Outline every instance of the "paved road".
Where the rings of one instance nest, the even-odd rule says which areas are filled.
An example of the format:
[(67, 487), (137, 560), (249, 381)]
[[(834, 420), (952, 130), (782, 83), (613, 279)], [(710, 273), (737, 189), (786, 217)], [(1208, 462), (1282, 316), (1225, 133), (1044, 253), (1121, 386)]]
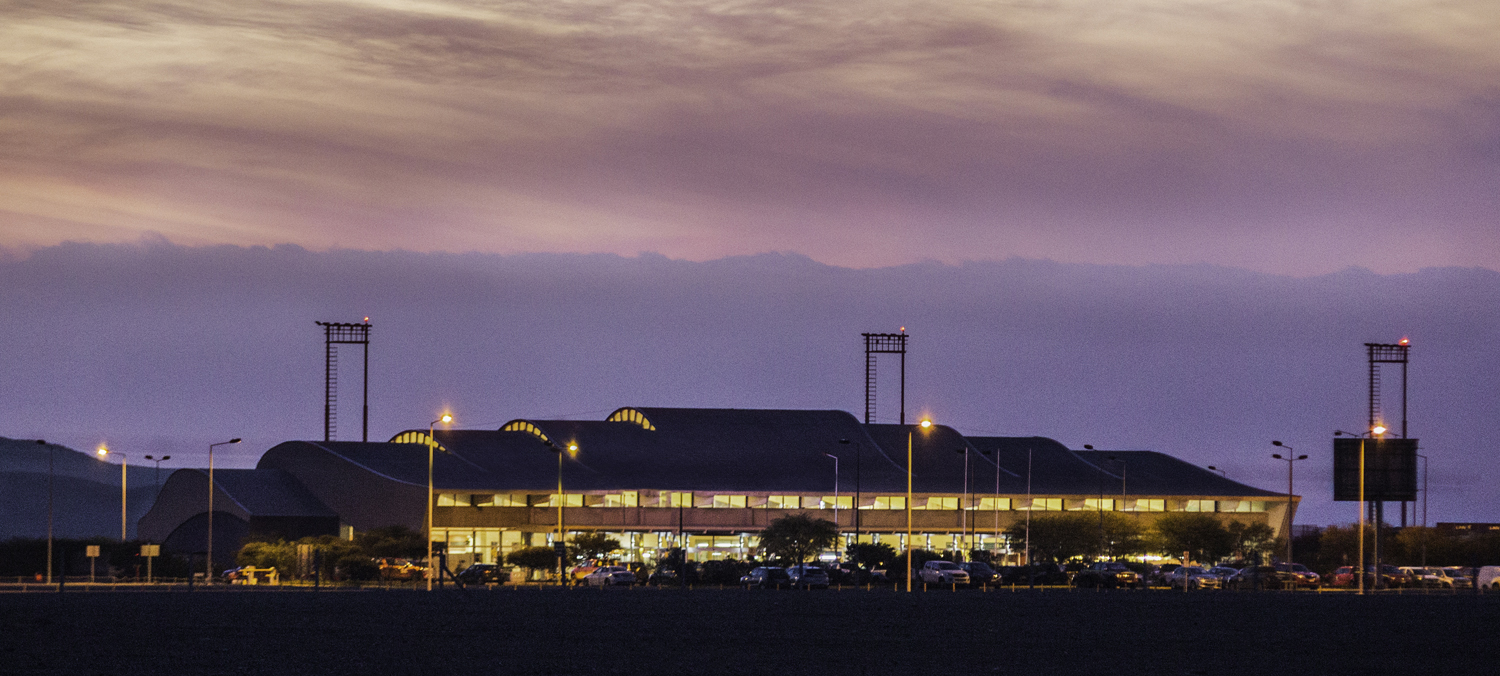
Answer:
[(1255, 593), (1085, 592), (895, 593), (609, 589), (470, 591), (427, 594), (409, 591), (322, 592), (204, 591), (196, 592), (0, 594), (0, 672), (7, 674), (489, 674), (517, 676), (536, 674), (984, 674), (1319, 675), (1490, 674), (1500, 671), (1500, 596), (1373, 596)]

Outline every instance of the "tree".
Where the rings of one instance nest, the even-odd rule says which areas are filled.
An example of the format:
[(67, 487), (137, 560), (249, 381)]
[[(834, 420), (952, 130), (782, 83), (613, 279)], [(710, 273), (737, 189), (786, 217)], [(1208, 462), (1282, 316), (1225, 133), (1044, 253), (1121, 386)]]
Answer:
[(618, 540), (599, 533), (588, 533), (575, 536), (572, 541), (572, 548), (581, 556), (586, 559), (596, 559), (603, 558), (611, 552), (621, 549), (622, 545)]
[(557, 564), (556, 551), (550, 547), (525, 547), (511, 552), (507, 555), (506, 560), (508, 564), (527, 569), (528, 571), (547, 570), (555, 568)]
[(1231, 535), (1219, 518), (1207, 513), (1175, 512), (1161, 515), (1155, 523), (1156, 535), (1155, 549), (1166, 556), (1179, 556), (1186, 550), (1195, 561), (1211, 563), (1216, 562), (1233, 552), (1234, 544)]
[(846, 559), (853, 563), (869, 568), (879, 568), (887, 566), (898, 557), (897, 552), (890, 544), (855, 543), (849, 545), (846, 550)]
[[(1030, 540), (1033, 556), (1036, 560), (1059, 562), (1078, 556), (1094, 555), (1099, 549), (1100, 537), (1098, 516), (1092, 512), (1068, 512), (1033, 514), (1030, 521)], [(1027, 541), (1027, 526), (1023, 523), (1017, 523), (1006, 532), (1014, 543)]]
[(1276, 541), (1274, 531), (1269, 525), (1260, 522), (1254, 523), (1246, 523), (1238, 521), (1231, 521), (1226, 527), (1232, 539), (1234, 552), (1241, 558), (1252, 558), (1259, 560), (1260, 556)]
[(420, 559), (426, 556), (426, 544), (422, 533), (401, 524), (373, 529), (355, 534), (354, 542), (371, 558), (391, 558)]
[(816, 519), (806, 514), (796, 514), (773, 520), (760, 534), (760, 542), (768, 557), (776, 557), (798, 563), (802, 563), (819, 552), (833, 546), (836, 542), (839, 528), (833, 523), (823, 519)]

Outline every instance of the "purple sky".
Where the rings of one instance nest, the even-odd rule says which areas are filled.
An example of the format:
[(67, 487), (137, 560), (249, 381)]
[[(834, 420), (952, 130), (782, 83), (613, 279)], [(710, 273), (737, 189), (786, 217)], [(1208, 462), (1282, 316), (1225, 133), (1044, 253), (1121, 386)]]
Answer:
[(1335, 272), (1353, 264), (1384, 273), (1454, 265), (1500, 269), (1496, 216), (1500, 201), (1500, 9), (1490, 0), (1401, 1), (1371, 5), (1309, 2), (672, 2), (283, 2), (202, 0), (102, 2), (11, 2), (0, 10), (0, 244), (15, 256), (64, 241), (131, 242), (150, 232), (184, 245), (236, 244), (421, 251), (657, 253), (690, 261), (785, 250), (845, 268), (1027, 257), (1105, 264), (1208, 263), (1300, 276)]
[[(1330, 501), (1331, 431), (1361, 427), (1365, 414), (1364, 342), (1412, 339), (1410, 429), (1431, 459), (1431, 520), (1500, 522), (1500, 479), (1493, 428), (1499, 407), (1500, 272), (1454, 267), (1388, 276), (1357, 269), (1303, 278), (1208, 266), (1107, 266), (1026, 260), (851, 269), (779, 253), (695, 263), (658, 256), (439, 254), (177, 246), (161, 242), (143, 245), (60, 245), (0, 265), (0, 436), (42, 438), (87, 450), (102, 442), (133, 457), (170, 452), (174, 465), (202, 465), (207, 444), (240, 435), (246, 442), (215, 454), (222, 466), (249, 466), (281, 440), (322, 438), (322, 332), (313, 321), (373, 321), (371, 439), (384, 440), (403, 429), (420, 428), (448, 407), (464, 428), (495, 429), (515, 417), (600, 419), (621, 405), (862, 410), (862, 332), (910, 329), (909, 416), (925, 413), (970, 435), (1047, 435), (1075, 448), (1150, 449), (1226, 469), (1232, 478), (1275, 491), (1285, 486), (1285, 466), (1270, 458), (1273, 438), (1313, 457), (1298, 469), (1298, 492), (1308, 496), (1303, 523), (1348, 522), (1356, 510)], [(346, 369), (338, 439), (358, 439), (358, 379)], [(894, 382), (885, 379), (881, 421), (895, 421)]]
[[(1363, 342), (1414, 339), (1413, 431), (1433, 453), (1433, 517), (1500, 522), (1500, 471), (1491, 469), (1500, 302), (1500, 8), (1489, 0), (1362, 4), (1303, 2), (501, 2), (12, 2), (0, 7), (0, 436), (42, 436), (86, 449), (101, 441), (193, 458), (207, 442), (244, 435), (243, 464), (281, 440), (320, 435), (322, 346), (313, 320), (374, 321), (374, 438), (423, 424), (448, 404), (468, 427), (494, 427), (515, 416), (596, 418), (621, 405), (861, 409), (859, 332), (912, 328), (911, 402), (969, 434), (1045, 434), (1070, 445), (1163, 450), (1272, 489), (1285, 474), (1268, 456), (1273, 437), (1325, 458), (1329, 431), (1363, 423)], [(1310, 491), (1310, 521), (1347, 521), (1353, 512)]]

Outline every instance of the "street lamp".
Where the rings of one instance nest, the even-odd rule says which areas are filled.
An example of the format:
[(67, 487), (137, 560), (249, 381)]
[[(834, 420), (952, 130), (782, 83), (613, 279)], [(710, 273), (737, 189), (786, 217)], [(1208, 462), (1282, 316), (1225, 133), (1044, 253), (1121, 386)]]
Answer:
[(835, 464), (834, 477), (835, 498), (834, 503), (834, 522), (837, 531), (839, 524), (838, 514), (839, 504), (839, 458), (834, 454), (824, 453), (825, 456), (833, 459)]
[(49, 452), (48, 497), (48, 541), (46, 557), (47, 564), (46, 579), (47, 584), (51, 584), (53, 544), (53, 497), (54, 474), (53, 469), (54, 447), (47, 444), (43, 439), (37, 439), (36, 443), (47, 448)]
[(213, 505), (215, 489), (213, 451), (218, 446), (240, 443), (241, 438), (233, 438), (227, 442), (210, 443), (209, 448), (209, 479), (207, 535), (206, 542), (206, 573), (205, 584), (211, 584), (213, 580), (213, 573), (214, 565), (212, 556), (213, 550), (213, 518), (214, 512)]
[[(1096, 463), (1096, 468), (1099, 472), (1098, 477), (1098, 488), (1099, 496), (1097, 504), (1097, 508), (1099, 516), (1099, 525), (1100, 555), (1103, 556), (1106, 545), (1105, 525), (1103, 507), (1103, 497), (1104, 493), (1103, 482), (1104, 471)], [(1084, 449), (1090, 451), (1095, 451), (1094, 447), (1089, 444), (1085, 444)]]
[[(861, 491), (861, 447), (856, 441), (855, 445), (856, 455), (856, 495), (854, 503), (854, 516), (853, 520), (854, 530), (854, 542), (858, 545), (860, 536), (860, 508), (862, 500)], [(847, 445), (851, 443), (849, 439), (840, 439), (839, 443), (843, 445)]]
[[(558, 459), (557, 483), (558, 523), (558, 532), (554, 545), (558, 563), (559, 584), (566, 585), (565, 570), (565, 558), (566, 554), (565, 541), (564, 510), (565, 497), (563, 491), (563, 482), (562, 475), (564, 451), (571, 457), (575, 457), (580, 447), (575, 443), (570, 443), (565, 449), (558, 446), (549, 439), (545, 439), (540, 443), (556, 452)], [(679, 531), (681, 528), (681, 520), (679, 516)], [(684, 558), (687, 552), (684, 548)]]
[[(913, 430), (909, 428), (908, 433), (908, 448), (906, 468), (907, 472), (907, 487), (905, 504), (906, 518), (906, 589), (908, 593), (913, 591), (912, 586), (912, 502), (913, 498), (912, 485)], [(932, 422), (928, 419), (924, 419), (919, 422), (919, 427), (924, 433), (931, 428)]]
[(969, 457), (967, 445), (954, 451), (964, 455), (964, 469), (962, 495), (959, 507), (961, 518), (961, 531), (959, 539), (960, 556), (967, 562), (968, 557), (964, 548), (964, 540), (968, 535), (968, 526), (969, 520), (965, 505), (968, 501), (969, 477)]
[(155, 482), (158, 489), (160, 488), (159, 471), (160, 463), (164, 461), (170, 460), (171, 456), (169, 455), (164, 455), (158, 458), (154, 457), (151, 455), (145, 455), (143, 459), (155, 462)]
[(445, 413), (437, 419), (429, 423), (429, 433), (427, 438), (428, 454), (428, 477), (425, 524), (427, 549), (426, 591), (432, 591), (434, 561), (432, 541), (434, 500), (433, 472), (434, 456), (436, 445), (434, 434), (435, 425), (439, 423), (448, 424), (452, 422), (453, 418), (450, 414)]
[[(1001, 469), (999, 464), (998, 457), (992, 457), (995, 465), (995, 487), (993, 511), (994, 513), (994, 524), (996, 548), (994, 553), (998, 555), (1001, 540), (1000, 537), (1000, 522), (999, 501), (1000, 473)], [(980, 452), (987, 457), (999, 455), (991, 449), (985, 449)], [(977, 524), (975, 529), (977, 532)]]
[[(127, 458), (125, 454), (116, 451), (115, 454), (121, 458), (122, 487), (121, 488), (121, 543), (125, 542), (127, 538), (127, 475), (126, 471), (127, 463)], [(97, 449), (98, 456), (102, 459), (109, 455), (111, 451), (106, 445), (102, 444)]]
[[(1359, 474), (1359, 499), (1360, 505), (1358, 526), (1359, 594), (1364, 594), (1365, 588), (1364, 584), (1365, 572), (1363, 548), (1367, 506), (1365, 499), (1365, 440), (1372, 434), (1378, 436), (1384, 434), (1387, 428), (1382, 425), (1376, 425), (1369, 432), (1358, 434), (1338, 430), (1334, 430), (1334, 436), (1355, 436), (1360, 439)], [(1380, 581), (1378, 563), (1378, 523), (1375, 531), (1376, 541), (1376, 569), (1373, 581), (1378, 589)]]
[(1284, 457), (1279, 454), (1272, 454), (1273, 458), (1288, 462), (1288, 486), (1286, 512), (1286, 523), (1287, 553), (1286, 562), (1289, 566), (1293, 561), (1293, 544), (1292, 540), (1293, 512), (1293, 467), (1295, 461), (1308, 459), (1308, 455), (1291, 456), (1295, 449), (1274, 439), (1271, 444), (1278, 447), (1285, 447), (1288, 451), (1288, 456)]

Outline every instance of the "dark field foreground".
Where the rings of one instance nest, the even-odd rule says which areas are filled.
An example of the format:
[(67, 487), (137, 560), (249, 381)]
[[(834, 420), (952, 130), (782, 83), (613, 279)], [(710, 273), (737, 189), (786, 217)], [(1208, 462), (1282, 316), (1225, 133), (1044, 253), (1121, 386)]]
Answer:
[(1263, 675), (1292, 674), (1500, 674), (1500, 597), (1137, 592), (949, 593), (626, 590), (532, 590), (463, 593), (251, 591), (30, 594), (0, 594), (0, 674), (435, 674), (520, 676), (534, 674), (1039, 674)]

